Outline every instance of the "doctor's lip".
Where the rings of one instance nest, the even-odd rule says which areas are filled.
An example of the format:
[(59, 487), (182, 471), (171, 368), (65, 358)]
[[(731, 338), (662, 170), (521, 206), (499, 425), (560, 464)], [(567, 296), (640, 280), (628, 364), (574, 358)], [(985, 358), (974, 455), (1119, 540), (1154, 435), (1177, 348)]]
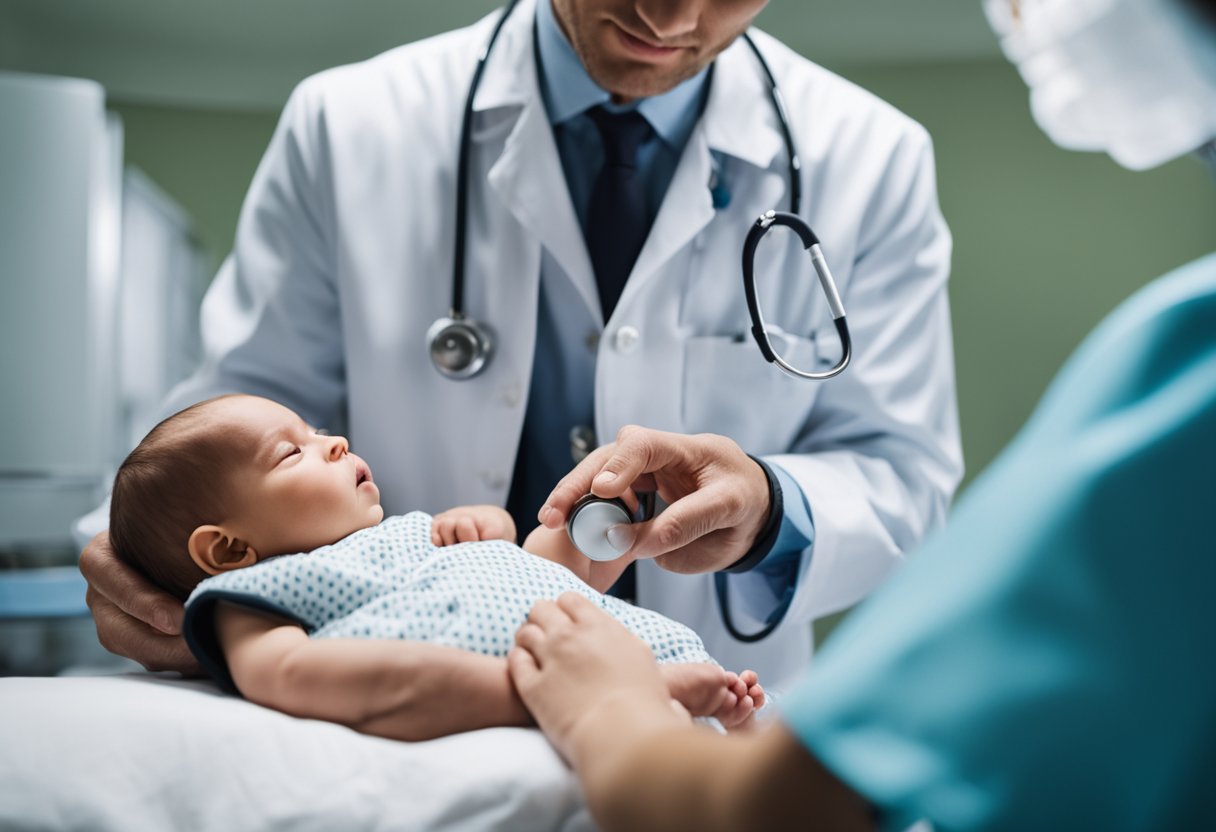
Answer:
[(637, 56), (652, 59), (662, 59), (672, 55), (688, 47), (683, 46), (658, 44), (644, 37), (635, 34), (618, 23), (613, 22), (618, 38), (628, 51)]

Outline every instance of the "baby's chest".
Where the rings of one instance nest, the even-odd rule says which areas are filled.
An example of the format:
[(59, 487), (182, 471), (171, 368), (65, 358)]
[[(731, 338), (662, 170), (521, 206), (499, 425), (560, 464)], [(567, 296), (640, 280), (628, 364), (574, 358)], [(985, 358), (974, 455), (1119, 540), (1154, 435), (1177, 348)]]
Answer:
[(313, 633), (313, 637), (329, 637), (403, 639), (447, 645), (490, 655), (505, 655), (534, 603), (541, 598), (554, 598), (568, 590), (580, 591), (595, 600), (596, 594), (564, 568), (527, 554), (516, 551), (478, 551), (472, 547), (467, 551), (445, 551), (428, 562), (381, 585), (365, 601), (354, 608), (328, 615), (324, 624)]

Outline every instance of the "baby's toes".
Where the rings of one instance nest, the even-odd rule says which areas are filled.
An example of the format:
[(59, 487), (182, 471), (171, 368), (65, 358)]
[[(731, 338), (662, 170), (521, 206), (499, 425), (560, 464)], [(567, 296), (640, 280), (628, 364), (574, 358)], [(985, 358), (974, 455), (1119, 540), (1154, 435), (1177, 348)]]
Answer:
[(736, 699), (729, 708), (724, 707), (717, 716), (720, 722), (728, 729), (737, 726), (748, 718), (755, 710), (753, 702), (750, 697), (745, 695)]
[(748, 695), (753, 701), (756, 709), (762, 708), (766, 702), (766, 695), (761, 685), (757, 683), (748, 688)]

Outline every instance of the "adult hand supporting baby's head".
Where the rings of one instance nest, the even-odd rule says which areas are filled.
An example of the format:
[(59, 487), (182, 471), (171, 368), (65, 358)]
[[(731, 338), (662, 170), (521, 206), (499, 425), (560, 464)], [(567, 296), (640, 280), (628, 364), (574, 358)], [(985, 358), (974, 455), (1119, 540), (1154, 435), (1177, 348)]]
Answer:
[(99, 642), (110, 652), (135, 660), (151, 671), (175, 671), (188, 675), (199, 675), (200, 668), (181, 636), (183, 606), (180, 601), (152, 584), (131, 567), (119, 559), (110, 545), (108, 532), (104, 531), (94, 537), (81, 553), (80, 570), (89, 585), (86, 600), (95, 621)]
[(618, 528), (635, 536), (626, 554), (634, 558), (654, 558), (660, 567), (677, 573), (700, 573), (721, 570), (735, 563), (754, 543), (770, 514), (769, 484), (764, 470), (731, 439), (711, 434), (684, 435), (626, 425), (618, 434), (615, 442), (596, 449), (558, 483), (541, 510), (538, 520), (551, 529), (563, 524), (575, 502), (587, 492), (602, 497), (618, 497), (631, 487), (637, 491), (656, 491), (669, 506), (652, 521)]

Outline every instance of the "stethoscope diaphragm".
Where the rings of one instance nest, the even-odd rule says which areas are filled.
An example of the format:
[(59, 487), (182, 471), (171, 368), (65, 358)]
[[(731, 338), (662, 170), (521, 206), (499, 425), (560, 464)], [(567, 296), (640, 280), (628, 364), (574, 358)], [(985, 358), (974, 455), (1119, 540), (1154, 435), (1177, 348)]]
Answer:
[(625, 553), (613, 547), (608, 538), (608, 532), (613, 526), (633, 523), (633, 517), (625, 502), (619, 498), (602, 499), (589, 493), (581, 498), (572, 509), (566, 523), (568, 536), (576, 548), (590, 559), (603, 562), (615, 560)]

